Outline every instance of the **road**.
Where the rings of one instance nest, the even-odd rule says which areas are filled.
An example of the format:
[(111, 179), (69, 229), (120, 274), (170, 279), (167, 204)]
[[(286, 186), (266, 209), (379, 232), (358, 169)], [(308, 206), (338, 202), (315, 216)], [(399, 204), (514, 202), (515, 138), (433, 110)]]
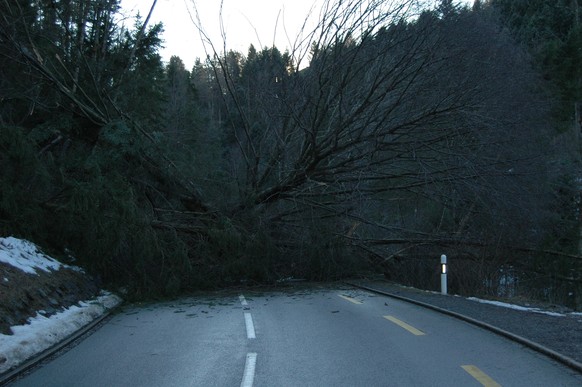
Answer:
[(15, 382), (14, 386), (354, 386), (582, 386), (582, 376), (529, 349), (466, 323), (417, 306), (358, 290), (340, 288), (306, 288), (298, 291), (248, 292), (215, 297), (194, 297), (172, 302), (127, 307), (81, 343)]

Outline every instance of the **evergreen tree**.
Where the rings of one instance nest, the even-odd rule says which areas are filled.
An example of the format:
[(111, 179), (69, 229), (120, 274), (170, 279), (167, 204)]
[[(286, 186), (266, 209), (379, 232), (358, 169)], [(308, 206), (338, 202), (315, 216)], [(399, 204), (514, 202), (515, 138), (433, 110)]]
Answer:
[(580, 23), (580, 13), (582, 6), (577, 0), (492, 0), (491, 5), (498, 10), (504, 20), (518, 38), (522, 42), (532, 51), (537, 59), (546, 79), (550, 80), (558, 88), (561, 99), (561, 103), (557, 113), (559, 119), (563, 121), (562, 130), (570, 127), (576, 112), (575, 106), (580, 104), (582, 100), (582, 55), (582, 29)]
[(453, 16), (457, 13), (457, 5), (453, 4), (453, 0), (440, 0), (440, 2), (438, 5), (436, 10), (438, 15), (442, 18), (449, 18)]
[(166, 89), (164, 69), (158, 51), (161, 45), (162, 25), (144, 28), (140, 19), (131, 31), (116, 23), (119, 0), (76, 0), (21, 2), (2, 0), (0, 4), (0, 43), (2, 71), (0, 75), (0, 98), (4, 101), (0, 107), (0, 169), (11, 172), (0, 175), (0, 232), (24, 237), (56, 250), (70, 249), (88, 269), (110, 283), (123, 283), (141, 291), (165, 292), (178, 290), (183, 276), (189, 275), (185, 244), (167, 224), (172, 222), (165, 215), (183, 208), (180, 198), (191, 194), (190, 187), (175, 176), (182, 173), (162, 151), (164, 144), (160, 120)]
[(166, 101), (164, 109), (164, 118), (165, 132), (174, 144), (192, 144), (196, 139), (196, 132), (198, 124), (197, 100), (194, 87), (191, 81), (190, 74), (185, 68), (181, 59), (176, 56), (172, 56), (165, 70), (166, 76)]

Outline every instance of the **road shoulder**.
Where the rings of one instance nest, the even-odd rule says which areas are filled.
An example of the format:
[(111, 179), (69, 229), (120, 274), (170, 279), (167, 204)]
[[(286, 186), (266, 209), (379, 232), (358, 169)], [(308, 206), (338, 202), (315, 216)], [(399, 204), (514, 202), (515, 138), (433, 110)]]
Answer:
[(512, 309), (496, 305), (479, 302), (475, 300), (453, 295), (444, 295), (434, 292), (420, 290), (381, 280), (351, 280), (348, 284), (411, 302), (443, 312), (500, 334), (545, 354), (582, 373), (582, 315), (570, 313), (562, 314), (555, 313), (547, 314), (537, 312)]

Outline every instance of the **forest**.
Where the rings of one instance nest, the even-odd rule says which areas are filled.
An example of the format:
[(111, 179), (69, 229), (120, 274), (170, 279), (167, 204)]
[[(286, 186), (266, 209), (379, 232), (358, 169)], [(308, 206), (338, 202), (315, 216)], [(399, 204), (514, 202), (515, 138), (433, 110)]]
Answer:
[(120, 17), (120, 0), (0, 0), (0, 235), (26, 238), (46, 248), (53, 255), (82, 266), (108, 286), (125, 288), (133, 298), (172, 296), (197, 289), (275, 283), (292, 279), (326, 281), (378, 274), (397, 282), (426, 289), (437, 289), (441, 253), (450, 257), (450, 292), (498, 297), (528, 296), (582, 309), (582, 173), (580, 169), (582, 118), (582, 33), (579, 0), (475, 0), (471, 7), (448, 0), (426, 2), (415, 0), (324, 0), (315, 29), (303, 31), (291, 49), (249, 46), (247, 53), (223, 49), (220, 42), (210, 42), (210, 53), (188, 70), (178, 55), (165, 62), (161, 56), (164, 27), (136, 14), (130, 23)]

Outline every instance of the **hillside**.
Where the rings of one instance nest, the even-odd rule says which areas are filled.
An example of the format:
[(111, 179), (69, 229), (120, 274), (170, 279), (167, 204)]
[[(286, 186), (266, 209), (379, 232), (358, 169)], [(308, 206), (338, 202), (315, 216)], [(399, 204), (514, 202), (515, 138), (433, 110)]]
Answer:
[(10, 237), (0, 239), (0, 373), (7, 371), (28, 358), (62, 340), (119, 303), (120, 299), (101, 290), (97, 282), (78, 267), (63, 264), (45, 254), (35, 245), (26, 241)]

